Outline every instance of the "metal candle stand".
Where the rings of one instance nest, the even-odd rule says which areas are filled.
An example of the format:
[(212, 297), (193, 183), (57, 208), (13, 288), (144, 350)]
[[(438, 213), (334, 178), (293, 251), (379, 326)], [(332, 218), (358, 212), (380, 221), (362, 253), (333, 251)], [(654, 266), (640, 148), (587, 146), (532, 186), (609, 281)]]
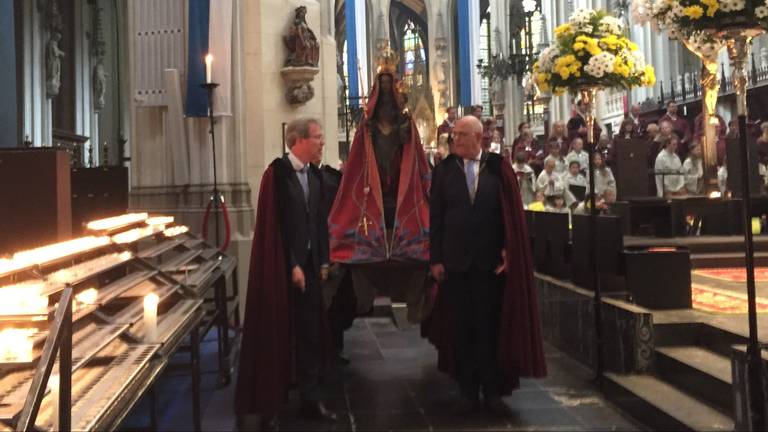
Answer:
[(217, 176), (216, 149), (214, 111), (214, 103), (213, 99), (214, 91), (220, 84), (211, 82), (202, 84), (199, 86), (207, 91), (208, 99), (208, 107), (209, 133), (211, 137), (212, 149), (213, 171), (213, 192), (212, 190), (213, 209), (215, 220), (215, 245), (218, 249), (221, 246), (220, 241), (220, 214), (222, 198), (218, 189)]

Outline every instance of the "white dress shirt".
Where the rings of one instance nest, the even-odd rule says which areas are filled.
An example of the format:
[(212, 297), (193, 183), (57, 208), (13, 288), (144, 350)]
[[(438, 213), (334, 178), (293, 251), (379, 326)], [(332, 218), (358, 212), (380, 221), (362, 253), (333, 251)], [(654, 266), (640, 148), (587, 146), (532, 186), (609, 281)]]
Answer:
[(471, 167), (473, 169), (474, 177), (474, 183), (473, 190), (469, 190), (470, 196), (472, 201), (474, 201), (474, 196), (476, 192), (479, 179), (480, 168), (482, 152), (481, 152), (473, 159), (464, 159), (463, 158), (464, 164), (465, 175), (467, 174), (466, 170), (470, 169), (470, 165), (468, 162), (472, 160), (475, 162)]

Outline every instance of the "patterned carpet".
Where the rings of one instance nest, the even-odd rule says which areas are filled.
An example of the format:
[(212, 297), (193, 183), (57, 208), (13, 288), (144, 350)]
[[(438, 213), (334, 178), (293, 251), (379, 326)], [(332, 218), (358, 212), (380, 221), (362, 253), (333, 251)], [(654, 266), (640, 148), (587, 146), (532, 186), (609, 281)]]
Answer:
[[(694, 270), (692, 274), (729, 282), (746, 282), (746, 269), (743, 267), (736, 267), (734, 268), (721, 268), (699, 269)], [(755, 282), (768, 282), (768, 267), (755, 267)]]
[[(748, 309), (747, 298), (746, 294), (714, 288), (694, 283), (692, 286), (692, 298), (693, 308), (708, 312), (726, 314), (736, 314), (747, 313)], [(768, 313), (768, 300), (758, 297), (756, 304), (758, 313)]]

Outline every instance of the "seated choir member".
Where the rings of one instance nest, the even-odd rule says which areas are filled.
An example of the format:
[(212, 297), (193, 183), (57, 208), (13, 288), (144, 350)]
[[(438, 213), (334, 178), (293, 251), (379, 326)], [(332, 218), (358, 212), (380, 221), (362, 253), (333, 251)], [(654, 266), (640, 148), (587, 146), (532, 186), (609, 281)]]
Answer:
[(526, 209), (533, 211), (542, 211), (542, 212), (546, 210), (545, 203), (545, 196), (543, 192), (537, 191), (534, 198), (534, 201), (527, 205)]
[[(588, 215), (591, 213), (591, 196), (592, 195), (588, 194), (585, 196), (585, 200), (578, 205), (573, 212), (573, 214), (577, 214)], [(596, 207), (598, 210), (598, 214), (605, 214), (609, 211), (609, 206), (606, 199), (597, 195), (596, 200)]]
[(700, 144), (694, 144), (691, 148), (688, 157), (683, 164), (682, 170), (685, 175), (685, 187), (688, 194), (699, 195), (703, 194), (703, 171), (702, 148)]
[(570, 214), (570, 210), (566, 205), (566, 200), (564, 195), (565, 191), (561, 189), (555, 191), (555, 195), (548, 197), (545, 204), (545, 208), (547, 212), (562, 213), (566, 213)]
[(555, 161), (555, 173), (561, 176), (567, 172), (568, 168), (565, 158), (561, 155), (560, 146), (557, 142), (549, 142), (548, 147), (549, 154), (547, 156), (544, 160), (545, 164), (550, 159)]
[(526, 206), (534, 200), (535, 193), (534, 180), (534, 171), (526, 162), (527, 155), (523, 152), (519, 152), (515, 154), (515, 159), (513, 165), (513, 169), (517, 177), (523, 202)]
[(569, 167), (572, 162), (577, 161), (580, 167), (580, 170), (583, 174), (588, 169), (589, 157), (587, 152), (583, 148), (583, 140), (580, 138), (574, 138), (571, 143), (571, 150), (568, 154), (565, 159)]
[(581, 166), (578, 160), (572, 160), (569, 164), (569, 170), (562, 178), (563, 182), (566, 187), (574, 186), (587, 187), (587, 182), (585, 176), (581, 172)]
[(556, 189), (564, 189), (560, 175), (555, 172), (556, 162), (554, 159), (547, 159), (544, 165), (544, 168), (537, 178), (536, 187), (537, 192), (543, 192), (546, 196), (554, 194)]
[[(593, 157), (594, 170), (595, 174), (595, 190), (597, 194), (601, 196), (604, 195), (607, 190), (611, 190), (614, 196), (616, 195), (616, 182), (611, 169), (605, 165), (602, 153), (595, 153)], [(587, 189), (589, 192), (589, 178), (587, 174)]]
[(675, 137), (661, 142), (663, 147), (656, 159), (654, 167), (656, 178), (657, 196), (661, 197), (682, 196), (686, 196), (685, 184), (685, 180), (682, 174), (682, 164), (677, 153), (678, 140)]

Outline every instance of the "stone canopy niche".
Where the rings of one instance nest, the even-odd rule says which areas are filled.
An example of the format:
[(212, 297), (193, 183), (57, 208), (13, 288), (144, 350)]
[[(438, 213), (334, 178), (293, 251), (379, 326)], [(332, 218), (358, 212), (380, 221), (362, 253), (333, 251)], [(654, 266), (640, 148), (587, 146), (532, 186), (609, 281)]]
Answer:
[(320, 45), (315, 35), (306, 22), (307, 7), (303, 6), (295, 8), (293, 21), (283, 38), (287, 53), (286, 59), (281, 74), (286, 84), (285, 99), (293, 106), (303, 105), (314, 97), (314, 89), (311, 84), (318, 72), (319, 53)]

